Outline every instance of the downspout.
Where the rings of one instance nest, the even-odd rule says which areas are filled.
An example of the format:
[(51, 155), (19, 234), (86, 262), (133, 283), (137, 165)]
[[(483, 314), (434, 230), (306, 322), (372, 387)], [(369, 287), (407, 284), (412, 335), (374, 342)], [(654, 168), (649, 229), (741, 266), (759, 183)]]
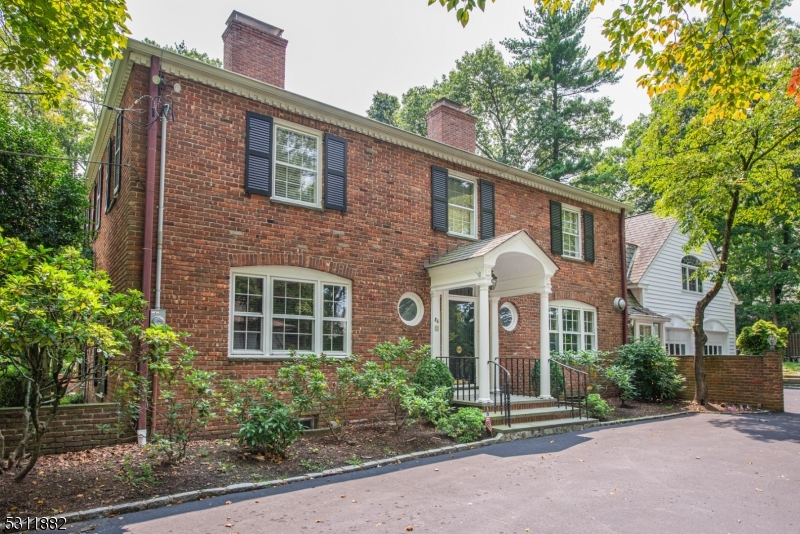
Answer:
[[(144, 328), (150, 327), (150, 303), (152, 292), (151, 274), (153, 257), (152, 252), (154, 209), (155, 172), (157, 131), (151, 124), (147, 132), (147, 145), (145, 191), (145, 202), (142, 277), (142, 289), (143, 297), (146, 303), (144, 313)], [(147, 442), (147, 399), (142, 399), (140, 403), (137, 429), (138, 443), (144, 446)], [(156, 56), (151, 56), (151, 63), (149, 83), (150, 106), (154, 105), (159, 95), (159, 86), (153, 82), (153, 77), (158, 75), (160, 71), (160, 59)], [(148, 376), (148, 363), (144, 360), (139, 363), (139, 375), (146, 380)]]
[[(620, 211), (619, 220), (620, 252), (621, 263), (622, 267), (621, 272), (622, 276), (621, 277), (622, 298), (627, 302), (628, 298), (627, 293), (627, 259), (625, 233), (625, 225), (626, 213), (624, 209)], [(629, 334), (628, 329), (628, 320), (629, 316), (628, 311), (628, 306), (627, 303), (622, 312), (623, 322), (622, 328), (623, 336), (623, 344), (628, 343)]]

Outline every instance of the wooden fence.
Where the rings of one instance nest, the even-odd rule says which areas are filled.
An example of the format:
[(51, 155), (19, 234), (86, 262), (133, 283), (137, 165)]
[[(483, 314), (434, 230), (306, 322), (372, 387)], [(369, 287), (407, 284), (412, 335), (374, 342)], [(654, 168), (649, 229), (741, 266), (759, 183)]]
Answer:
[(788, 341), (787, 352), (787, 358), (800, 358), (800, 333), (794, 333), (789, 335)]

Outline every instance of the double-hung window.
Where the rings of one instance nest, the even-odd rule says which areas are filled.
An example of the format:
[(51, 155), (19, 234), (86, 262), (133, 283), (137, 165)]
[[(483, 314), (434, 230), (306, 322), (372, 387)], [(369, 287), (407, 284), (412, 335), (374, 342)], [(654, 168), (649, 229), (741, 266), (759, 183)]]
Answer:
[(562, 215), (563, 254), (565, 256), (576, 258), (581, 258), (580, 239), (580, 212), (571, 209), (563, 208)]
[(560, 303), (556, 302), (549, 309), (549, 333), (550, 351), (554, 353), (573, 352), (584, 350), (597, 350), (597, 339), (596, 312), (594, 308), (586, 304), (575, 302), (568, 302)]
[(448, 198), (448, 229), (449, 233), (461, 236), (470, 237), (476, 237), (476, 189), (475, 182), (462, 178), (450, 175), (448, 178), (447, 194)]
[(700, 261), (695, 256), (685, 256), (682, 260), (682, 286), (684, 290), (703, 293), (703, 285), (702, 280), (697, 277), (697, 271), (700, 265)]
[(320, 172), (319, 168), (320, 158), (320, 138), (316, 135), (280, 124), (275, 125), (275, 146), (274, 181), (273, 198), (315, 206), (319, 204), (320, 180)]
[(268, 356), (282, 357), (293, 351), (299, 352), (335, 355), (346, 355), (350, 349), (350, 337), (351, 287), (350, 282), (333, 275), (303, 268), (279, 267), (249, 267), (235, 270), (232, 274), (232, 295), (230, 356)]

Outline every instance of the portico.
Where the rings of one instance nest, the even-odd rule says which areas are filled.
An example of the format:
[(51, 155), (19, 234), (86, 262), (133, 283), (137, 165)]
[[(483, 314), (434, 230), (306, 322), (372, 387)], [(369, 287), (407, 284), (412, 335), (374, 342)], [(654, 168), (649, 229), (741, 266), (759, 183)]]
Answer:
[(558, 267), (524, 229), (504, 235), (464, 245), (426, 264), (431, 281), (431, 348), (433, 357), (448, 360), (458, 382), (465, 384), (473, 380), (479, 403), (492, 403), (491, 366), (500, 362), (499, 327), (499, 300), (505, 298), (538, 293), (540, 297), (540, 374), (540, 398), (550, 399), (550, 360), (548, 315), (551, 280)]

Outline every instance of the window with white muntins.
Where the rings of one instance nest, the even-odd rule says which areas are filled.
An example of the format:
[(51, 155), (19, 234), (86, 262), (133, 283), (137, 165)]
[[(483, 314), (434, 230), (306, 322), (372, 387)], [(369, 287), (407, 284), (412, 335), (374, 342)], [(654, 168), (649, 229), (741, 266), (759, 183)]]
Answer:
[(274, 183), (273, 192), (273, 198), (309, 205), (318, 205), (320, 201), (320, 137), (313, 133), (295, 128), (291, 128), (276, 122), (275, 131)]
[(350, 352), (351, 285), (348, 280), (329, 274), (303, 268), (279, 267), (245, 267), (231, 273), (231, 320), (229, 350), (230, 356), (283, 357), (291, 351), (332, 355), (346, 355)]
[(693, 256), (685, 256), (682, 260), (682, 289), (690, 291), (703, 293), (703, 285), (702, 280), (697, 277), (697, 272), (700, 265), (700, 260)]
[(581, 258), (580, 212), (564, 207), (562, 210), (562, 223), (563, 245), (563, 255), (568, 257)]
[(448, 178), (448, 187), (447, 191), (448, 201), (448, 231), (452, 234), (473, 238), (477, 236), (476, 211), (476, 187), (475, 182), (459, 177), (450, 175)]
[(597, 350), (597, 344), (596, 309), (588, 304), (572, 301), (562, 303), (555, 302), (549, 309), (549, 333), (550, 351), (556, 353), (573, 352), (584, 350)]

